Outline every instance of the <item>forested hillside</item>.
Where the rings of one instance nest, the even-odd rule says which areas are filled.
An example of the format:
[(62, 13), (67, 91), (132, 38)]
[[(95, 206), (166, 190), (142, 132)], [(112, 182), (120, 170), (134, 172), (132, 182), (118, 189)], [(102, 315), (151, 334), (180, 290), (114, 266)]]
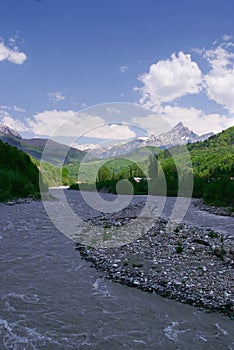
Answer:
[[(187, 147), (190, 153), (193, 168), (194, 180), (194, 184), (193, 197), (203, 197), (207, 203), (219, 205), (229, 205), (234, 206), (234, 127), (231, 127), (218, 134), (217, 134), (202, 142), (187, 145)], [(164, 151), (162, 162), (163, 167), (167, 169), (171, 176), (174, 173), (172, 164), (172, 160), (168, 151)], [(173, 185), (170, 181), (167, 183), (169, 192), (169, 194)], [(183, 155), (179, 155), (178, 158), (183, 158)]]
[(0, 140), (0, 201), (5, 201), (10, 199), (19, 198), (23, 198), (28, 196), (39, 197), (40, 193), (39, 186), (39, 171), (37, 167), (31, 160), (29, 156), (16, 148), (4, 143)]
[[(207, 140), (185, 146), (177, 146), (161, 151), (158, 148), (150, 147), (150, 152), (156, 156), (147, 161), (148, 153), (144, 157), (144, 151), (145, 147), (131, 153), (131, 161), (124, 160), (120, 158), (108, 160), (102, 166), (100, 161), (100, 168), (97, 179), (97, 188), (107, 187), (111, 192), (115, 192), (116, 183), (121, 179), (129, 179), (134, 187), (135, 193), (144, 194), (148, 193), (147, 181), (144, 180), (139, 183), (135, 183), (134, 176), (147, 177), (151, 177), (151, 190), (156, 195), (178, 196), (178, 172), (180, 175), (180, 180), (183, 184), (187, 181), (194, 181), (192, 193), (193, 197), (202, 198), (209, 204), (234, 206), (234, 127), (231, 128), (211, 137)], [(98, 161), (87, 163), (80, 174), (80, 177), (85, 179), (89, 184), (89, 176), (98, 165)], [(191, 195), (190, 191), (186, 191), (186, 186), (184, 186), (185, 191), (179, 195)], [(68, 165), (68, 174), (73, 175), (70, 169), (74, 169), (72, 165)], [(79, 188), (78, 184), (71, 187), (74, 188)], [(78, 172), (79, 165), (77, 163), (76, 172)], [(166, 194), (165, 191), (164, 180), (166, 183)], [(191, 162), (188, 161), (191, 157)]]

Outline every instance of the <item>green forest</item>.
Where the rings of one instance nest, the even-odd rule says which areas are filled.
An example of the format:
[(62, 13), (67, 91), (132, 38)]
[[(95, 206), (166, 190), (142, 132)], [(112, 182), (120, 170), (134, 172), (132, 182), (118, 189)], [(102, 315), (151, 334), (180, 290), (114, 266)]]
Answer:
[[(234, 126), (204, 141), (184, 146), (177, 146), (164, 150), (154, 147), (144, 147), (136, 150), (122, 157), (84, 162), (79, 159), (68, 162), (62, 168), (47, 162), (41, 162), (14, 147), (0, 141), (0, 202), (10, 199), (30, 196), (39, 197), (39, 174), (42, 174), (43, 182), (48, 186), (68, 185), (72, 189), (80, 189), (91, 190), (96, 189), (114, 193), (125, 193), (146, 194), (174, 196), (191, 196), (204, 199), (206, 203), (221, 206), (234, 206)], [(121, 186), (115, 189), (121, 179)]]
[[(211, 204), (219, 206), (234, 206), (234, 126), (222, 132), (213, 136), (207, 140), (185, 146), (177, 146), (164, 150), (159, 150), (158, 148), (150, 147), (151, 157), (142, 149), (136, 151), (124, 159), (118, 158), (99, 162), (99, 170), (96, 179), (96, 188), (99, 190), (105, 188), (110, 192), (115, 193), (117, 184), (119, 180), (124, 179), (129, 180), (132, 185), (135, 194), (145, 194), (149, 193), (159, 195), (178, 196), (179, 184), (183, 184), (183, 190), (179, 195), (188, 196), (192, 196), (198, 198), (203, 198), (207, 204)], [(86, 167), (82, 168), (81, 179), (85, 179), (86, 184), (82, 184), (82, 189), (94, 189), (91, 179), (94, 175), (90, 176), (97, 166), (98, 161), (87, 163)], [(74, 167), (71, 164), (67, 166), (67, 176), (72, 181)], [(81, 185), (74, 184), (70, 187), (78, 190)], [(135, 182), (134, 177), (141, 177), (141, 182)], [(79, 165), (77, 162), (76, 167), (76, 175), (79, 170)], [(190, 190), (192, 178), (193, 183), (192, 194)], [(192, 163), (188, 162), (188, 153)], [(186, 181), (189, 183), (186, 188)], [(147, 181), (148, 176), (151, 180)]]
[(0, 201), (6, 201), (11, 199), (24, 198), (30, 196), (36, 198), (40, 198), (39, 181), (39, 171), (36, 165), (33, 163), (28, 155), (14, 147), (0, 141)]

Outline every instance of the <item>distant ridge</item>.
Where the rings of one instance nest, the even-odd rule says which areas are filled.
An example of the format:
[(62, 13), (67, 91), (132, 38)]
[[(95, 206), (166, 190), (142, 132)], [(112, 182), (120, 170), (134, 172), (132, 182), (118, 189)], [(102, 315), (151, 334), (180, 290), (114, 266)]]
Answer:
[[(164, 149), (174, 146), (183, 144), (194, 143), (203, 141), (215, 134), (211, 133), (213, 132), (204, 134), (200, 136), (196, 134), (192, 131), (185, 127), (182, 122), (178, 122), (170, 131), (161, 134), (157, 136), (151, 135), (148, 137), (140, 137), (129, 142), (124, 143), (110, 147), (95, 147), (95, 145), (89, 145), (88, 144), (86, 148), (85, 145), (81, 145), (81, 149), (85, 149), (89, 153), (90, 157), (97, 158), (108, 158), (117, 157), (131, 152), (139, 148), (148, 146), (152, 146)], [(79, 146), (76, 147), (79, 149)]]
[(45, 138), (41, 138), (23, 139), (19, 133), (0, 122), (0, 139), (4, 142), (14, 146), (28, 154), (32, 155), (35, 159), (40, 160), (45, 146), (49, 141), (50, 145), (51, 153), (48, 160), (54, 165), (61, 164), (64, 154), (67, 154), (65, 160), (65, 164), (75, 161), (80, 161), (88, 151), (87, 160), (97, 158), (103, 159), (117, 157), (124, 155), (142, 147), (152, 146), (163, 149), (178, 145), (194, 143), (205, 140), (215, 134), (211, 133), (207, 133), (200, 136), (195, 133), (184, 126), (182, 122), (178, 122), (170, 131), (161, 134), (157, 136), (151, 135), (148, 137), (140, 137), (128, 142), (121, 141), (113, 145), (113, 143), (107, 146), (91, 145), (93, 144), (85, 145), (79, 145), (75, 148), (70, 147)]
[(14, 130), (4, 124), (0, 122), (0, 135), (4, 135), (8, 136), (12, 137), (10, 136), (20, 139), (22, 139), (21, 135)]
[[(0, 138), (3, 142), (16, 147), (20, 150), (30, 155), (36, 159), (36, 160), (40, 160), (42, 156), (45, 146), (49, 143), (50, 147), (50, 151), (47, 155), (47, 161), (54, 165), (60, 165), (70, 163), (75, 161), (79, 161), (83, 158), (86, 153), (75, 148), (70, 147), (66, 145), (61, 144), (49, 139), (44, 138), (40, 138), (24, 139), (16, 131), (1, 123), (0, 124)], [(65, 154), (65, 159), (63, 158)]]

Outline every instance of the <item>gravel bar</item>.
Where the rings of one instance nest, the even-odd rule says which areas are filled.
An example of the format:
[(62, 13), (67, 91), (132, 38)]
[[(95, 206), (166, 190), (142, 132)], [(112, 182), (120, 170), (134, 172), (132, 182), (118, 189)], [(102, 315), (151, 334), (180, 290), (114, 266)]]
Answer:
[[(181, 224), (174, 226), (173, 230), (168, 231), (167, 221), (163, 219), (157, 219), (149, 230), (132, 242), (118, 247), (94, 248), (76, 242), (76, 248), (84, 259), (92, 262), (92, 266), (104, 272), (106, 277), (125, 285), (138, 288), (144, 291), (155, 293), (185, 303), (223, 313), (234, 319), (234, 236), (225, 236), (213, 230)], [(118, 214), (105, 215), (91, 219), (92, 224), (110, 228), (115, 225), (124, 225), (134, 219), (134, 208), (130, 215), (126, 216), (126, 213)]]

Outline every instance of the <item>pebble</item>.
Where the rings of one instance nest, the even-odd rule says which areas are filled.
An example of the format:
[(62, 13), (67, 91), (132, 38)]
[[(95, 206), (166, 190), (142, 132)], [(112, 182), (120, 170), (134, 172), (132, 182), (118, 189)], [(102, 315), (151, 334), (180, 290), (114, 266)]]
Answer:
[(205, 204), (203, 200), (202, 201), (201, 199), (194, 202), (193, 205), (197, 207), (201, 210), (203, 210), (209, 212), (209, 213), (224, 216), (229, 216), (234, 217), (234, 212), (232, 207), (219, 207)]
[[(168, 233), (167, 221), (163, 219), (157, 219), (149, 230), (133, 241), (120, 246), (104, 247), (88, 247), (76, 242), (76, 248), (80, 253), (82, 257), (92, 262), (92, 266), (103, 271), (106, 277), (128, 286), (137, 288), (185, 303), (215, 311), (221, 312), (234, 319), (234, 236), (224, 236), (218, 232), (201, 227), (193, 227), (186, 224), (180, 224)], [(138, 208), (133, 207), (126, 213), (110, 214), (90, 219), (93, 224), (109, 227), (116, 225), (126, 225), (132, 218), (136, 217)]]

